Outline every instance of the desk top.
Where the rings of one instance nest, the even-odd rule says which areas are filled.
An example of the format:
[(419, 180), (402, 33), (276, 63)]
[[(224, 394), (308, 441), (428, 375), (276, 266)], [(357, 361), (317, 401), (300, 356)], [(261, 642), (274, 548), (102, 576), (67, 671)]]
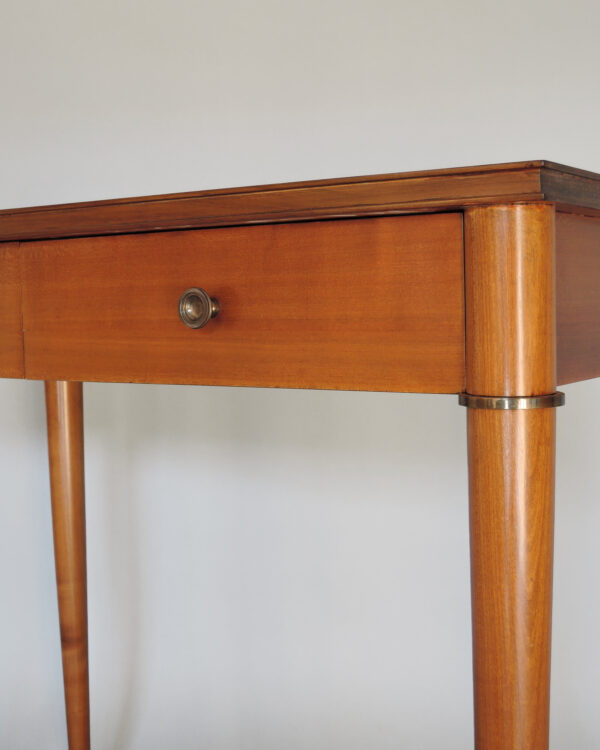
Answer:
[[(504, 253), (526, 242), (542, 246), (550, 276), (556, 267), (556, 292), (543, 310), (555, 316), (558, 385), (600, 375), (600, 175), (544, 161), (518, 163), (186, 193), (0, 211), (0, 376), (60, 380), (294, 387), (456, 393), (465, 389), (465, 312), (469, 290), (464, 277), (465, 263), (477, 257), (490, 268), (490, 237), (477, 230), (473, 217), (496, 212), (505, 217), (491, 275), (485, 285), (485, 296), (508, 267)], [(219, 300), (219, 317), (200, 332), (182, 324), (181, 298), (198, 286)]]
[(562, 210), (583, 209), (588, 213), (600, 212), (600, 175), (547, 161), (540, 160), (515, 163), (300, 182), (122, 199), (5, 210), (0, 211), (0, 241), (10, 241), (74, 237), (267, 223), (458, 210), (471, 205), (528, 201), (552, 201)]

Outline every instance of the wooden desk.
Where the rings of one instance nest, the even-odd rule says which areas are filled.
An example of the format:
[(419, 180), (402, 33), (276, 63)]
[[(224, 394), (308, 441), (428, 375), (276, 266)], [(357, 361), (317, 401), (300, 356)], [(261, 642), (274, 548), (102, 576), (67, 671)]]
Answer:
[(549, 681), (553, 537), (555, 407), (562, 402), (557, 385), (600, 376), (600, 176), (547, 162), (521, 163), (0, 211), (0, 376), (45, 380), (55, 549), (68, 731), (70, 750), (89, 749), (89, 727), (82, 392), (82, 381), (289, 387), (458, 394), (467, 408), (469, 466), (475, 714), (475, 742), (477, 750), (540, 750), (548, 748)]

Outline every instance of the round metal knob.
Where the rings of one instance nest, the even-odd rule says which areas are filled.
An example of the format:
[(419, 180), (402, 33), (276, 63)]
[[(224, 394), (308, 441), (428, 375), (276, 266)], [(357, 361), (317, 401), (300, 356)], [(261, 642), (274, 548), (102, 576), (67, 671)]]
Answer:
[(210, 297), (208, 293), (203, 289), (199, 288), (190, 288), (183, 293), (179, 301), (179, 315), (182, 322), (187, 326), (194, 329), (203, 327), (213, 318), (219, 313), (220, 307), (217, 299)]

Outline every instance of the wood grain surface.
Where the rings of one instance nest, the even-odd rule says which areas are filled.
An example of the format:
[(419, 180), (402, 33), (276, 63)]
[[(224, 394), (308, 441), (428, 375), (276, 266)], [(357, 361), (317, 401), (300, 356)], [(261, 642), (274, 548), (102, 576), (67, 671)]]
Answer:
[(558, 384), (565, 384), (600, 376), (600, 219), (558, 212), (556, 219), (557, 291), (557, 356)]
[(21, 300), (19, 258), (19, 248), (18, 243), (5, 243), (0, 245), (0, 377), (9, 378), (22, 378), (24, 374), (23, 353), (23, 339), (21, 327)]
[(47, 416), (52, 512), (63, 670), (69, 750), (89, 750), (90, 745), (87, 609), (85, 504), (84, 495), (83, 417), (82, 383), (47, 382), (45, 387)]
[[(30, 243), (23, 243), (23, 306), (27, 377), (43, 379), (205, 384), (458, 393), (464, 385), (464, 334), (462, 217), (459, 213), (435, 215), (304, 223)], [(200, 331), (186, 328), (178, 318), (178, 298), (188, 287), (204, 287), (221, 305), (221, 314)]]
[[(554, 408), (504, 411), (468, 408), (468, 431), (475, 727), (475, 750), (548, 750), (553, 539), (555, 414)], [(554, 206), (547, 204), (472, 208), (465, 215), (465, 274), (467, 337), (466, 387), (469, 393), (499, 396), (553, 393), (556, 385), (555, 326)]]
[(456, 210), (472, 205), (547, 200), (562, 204), (565, 209), (571, 206), (600, 210), (600, 175), (546, 161), (531, 161), (504, 164), (279, 184), (69, 204), (0, 210), (0, 241), (97, 235), (333, 218), (342, 218)]
[(524, 204), (513, 206), (495, 206), (470, 209), (465, 215), (465, 260), (467, 271), (465, 278), (467, 367), (466, 379), (468, 393), (495, 396), (526, 396), (552, 393), (556, 383), (555, 318), (554, 207), (550, 204)]
[(475, 750), (548, 750), (554, 499), (554, 478), (555, 408), (504, 412), (481, 409), (468, 409), (468, 439), (473, 647), (475, 696)]

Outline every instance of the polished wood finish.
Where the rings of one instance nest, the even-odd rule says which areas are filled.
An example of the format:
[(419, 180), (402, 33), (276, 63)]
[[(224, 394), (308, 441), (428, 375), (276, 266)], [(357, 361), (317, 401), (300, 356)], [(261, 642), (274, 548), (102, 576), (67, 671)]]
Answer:
[[(82, 387), (77, 381), (90, 380), (432, 392), (525, 397), (552, 393), (559, 383), (600, 376), (600, 175), (548, 162), (532, 162), (244, 188), (0, 211), (0, 249), (0, 375), (44, 379), (46, 386), (55, 547), (70, 750), (89, 749), (82, 407)], [(507, 411), (467, 409), (469, 468), (475, 724), (476, 750), (548, 750), (553, 534), (555, 409)], [(220, 301), (220, 314), (203, 330), (190, 330), (179, 320), (178, 301), (183, 291), (200, 286)]]
[(555, 321), (554, 210), (551, 204), (522, 204), (524, 205), (485, 207), (468, 210), (465, 215), (465, 257), (466, 333), (467, 351), (466, 374), (467, 392), (479, 395), (504, 396), (525, 396), (545, 394), (553, 391), (556, 383)]
[(0, 211), (0, 241), (115, 234), (333, 218), (343, 218), (457, 210), (473, 205), (548, 200), (564, 205), (600, 210), (600, 175), (545, 161), (531, 161), (495, 165), (401, 173), (174, 194), (8, 210)]
[(558, 213), (556, 219), (557, 307), (557, 364), (559, 385), (600, 376), (600, 219), (572, 214)]
[[(468, 427), (475, 729), (476, 750), (548, 750), (553, 536), (555, 409), (534, 410), (500, 411), (468, 409)], [(554, 206), (546, 204), (472, 208), (465, 214), (465, 279), (467, 340), (466, 391), (475, 394), (521, 396), (554, 392), (556, 383), (555, 322)]]
[(468, 409), (468, 441), (470, 516), (474, 694), (475, 704), (475, 746), (477, 750), (548, 750), (553, 529), (555, 409), (504, 411)]
[(18, 243), (5, 243), (0, 245), (0, 377), (9, 378), (22, 378), (24, 374), (23, 351), (23, 341), (21, 321), (21, 294)]
[[(27, 378), (401, 391), (453, 393), (462, 390), (464, 381), (463, 243), (461, 214), (434, 215), (293, 224), (29, 243), (23, 246), (23, 308)], [(191, 331), (179, 319), (178, 303), (182, 292), (197, 285), (219, 300), (221, 312), (206, 328)]]
[(600, 209), (600, 174), (548, 162), (544, 162), (540, 174), (542, 199), (553, 202), (559, 208), (564, 211), (587, 209), (596, 214)]
[(45, 382), (54, 545), (57, 584), (69, 750), (89, 750), (90, 744), (86, 570), (86, 543), (84, 489), (82, 383), (64, 382)]

